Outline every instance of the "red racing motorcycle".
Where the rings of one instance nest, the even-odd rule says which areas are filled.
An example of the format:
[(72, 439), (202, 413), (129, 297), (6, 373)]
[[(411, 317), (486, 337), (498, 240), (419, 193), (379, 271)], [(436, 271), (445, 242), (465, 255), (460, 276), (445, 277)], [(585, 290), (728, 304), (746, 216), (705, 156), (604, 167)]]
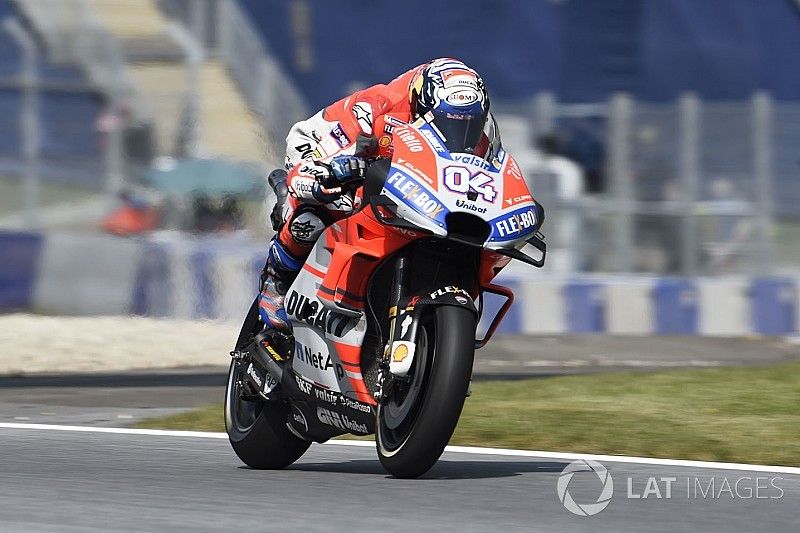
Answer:
[[(513, 301), (513, 292), (491, 281), (513, 258), (541, 268), (547, 251), (539, 228), (545, 216), (542, 207), (535, 201), (515, 160), (501, 149), (490, 160), (448, 149), (438, 131), (423, 120), (394, 128), (395, 145), (392, 157), (372, 162), (359, 190), (364, 200), (357, 212), (325, 229), (286, 296), (285, 306), (293, 327), (292, 336), (261, 329), (256, 301), (249, 311), (232, 356), (225, 401), (225, 424), (234, 452), (251, 468), (285, 468), (302, 456), (312, 442), (323, 442), (339, 434), (375, 435), (378, 455), (385, 469), (396, 477), (414, 478), (428, 471), (440, 457), (458, 422), (470, 384), (475, 349), (487, 343)], [(506, 298), (481, 340), (476, 338), (477, 325), (483, 309), (484, 292)]]

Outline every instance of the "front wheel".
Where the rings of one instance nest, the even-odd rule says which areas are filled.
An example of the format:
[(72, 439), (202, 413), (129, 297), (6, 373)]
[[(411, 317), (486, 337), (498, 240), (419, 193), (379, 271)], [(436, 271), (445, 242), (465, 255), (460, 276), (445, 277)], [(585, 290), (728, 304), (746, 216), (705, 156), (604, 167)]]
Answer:
[(377, 450), (381, 463), (392, 475), (402, 478), (415, 478), (427, 472), (441, 456), (455, 429), (463, 407), (470, 381), (474, 356), (475, 316), (469, 309), (453, 306), (439, 306), (422, 318), (417, 332), (415, 359), (407, 381), (392, 383), (388, 400), (379, 406), (376, 433)]

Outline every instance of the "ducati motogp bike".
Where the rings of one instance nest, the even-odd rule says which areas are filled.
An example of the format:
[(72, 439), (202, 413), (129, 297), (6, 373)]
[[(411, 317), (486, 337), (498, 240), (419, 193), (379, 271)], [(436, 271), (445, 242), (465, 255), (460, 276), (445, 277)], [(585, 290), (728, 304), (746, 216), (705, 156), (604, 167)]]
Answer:
[[(259, 320), (257, 300), (250, 308), (232, 356), (225, 399), (225, 423), (231, 445), (242, 462), (256, 469), (284, 468), (300, 458), (311, 444), (345, 434), (374, 435), (380, 462), (394, 476), (413, 479), (429, 470), (442, 454), (455, 429), (469, 391), (475, 350), (486, 345), (513, 301), (512, 291), (491, 281), (513, 259), (541, 268), (547, 250), (540, 230), (545, 210), (535, 200), (515, 160), (501, 149), (488, 160), (467, 152), (448, 150), (438, 130), (424, 121), (394, 127), (395, 145), (391, 157), (372, 161), (358, 190), (362, 200), (357, 211), (326, 228), (285, 296), (285, 308), (293, 329), (290, 335), (265, 328)], [(487, 292), (505, 299), (481, 339), (475, 339)]]

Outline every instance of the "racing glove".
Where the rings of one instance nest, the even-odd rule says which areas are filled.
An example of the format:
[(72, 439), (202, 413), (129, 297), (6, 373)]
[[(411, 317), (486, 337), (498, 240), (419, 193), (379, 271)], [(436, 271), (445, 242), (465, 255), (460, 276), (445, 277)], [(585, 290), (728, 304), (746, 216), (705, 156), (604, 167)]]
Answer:
[(363, 179), (366, 171), (366, 163), (364, 159), (353, 156), (335, 156), (329, 164), (332, 175), (339, 183), (348, 183)]
[(322, 203), (329, 203), (334, 201), (340, 197), (345, 191), (343, 186), (362, 180), (363, 180), (366, 172), (366, 161), (361, 158), (353, 156), (335, 156), (328, 164), (316, 163), (327, 170), (326, 176), (319, 177), (312, 191), (313, 198)]

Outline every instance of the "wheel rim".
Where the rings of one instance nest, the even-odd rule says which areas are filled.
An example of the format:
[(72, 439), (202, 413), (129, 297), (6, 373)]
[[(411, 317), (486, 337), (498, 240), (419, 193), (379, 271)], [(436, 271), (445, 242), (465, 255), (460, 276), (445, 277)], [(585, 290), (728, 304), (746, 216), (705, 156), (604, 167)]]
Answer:
[(379, 447), (385, 455), (391, 455), (400, 449), (407, 440), (411, 433), (424, 397), (426, 379), (430, 356), (435, 350), (434, 341), (436, 337), (428, 332), (429, 321), (420, 324), (416, 344), (415, 357), (411, 371), (413, 375), (410, 383), (404, 393), (398, 397), (393, 394), (386, 403), (379, 406), (378, 411), (377, 438)]
[(246, 369), (246, 364), (235, 360), (231, 365), (227, 387), (225, 417), (226, 428), (230, 437), (235, 440), (243, 437), (251, 430), (264, 407), (263, 402), (256, 399), (249, 400), (244, 399), (240, 379)]

